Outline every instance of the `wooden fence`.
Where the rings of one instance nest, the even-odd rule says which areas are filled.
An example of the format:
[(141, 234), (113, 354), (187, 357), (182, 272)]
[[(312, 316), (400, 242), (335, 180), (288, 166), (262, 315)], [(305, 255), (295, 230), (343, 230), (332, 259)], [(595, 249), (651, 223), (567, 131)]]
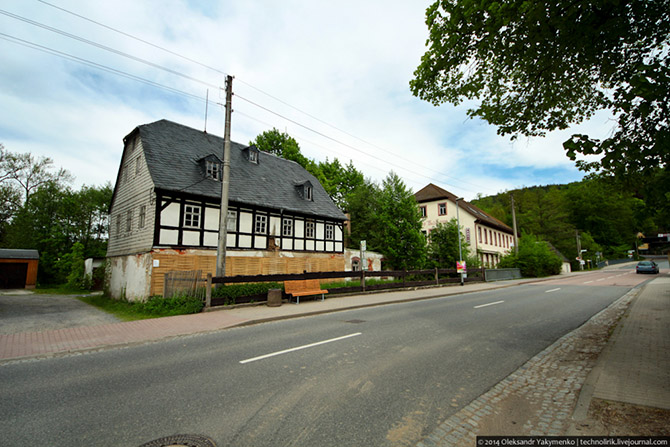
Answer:
[(207, 280), (202, 277), (202, 270), (194, 270), (190, 271), (172, 271), (166, 272), (164, 276), (163, 293), (163, 298), (169, 298), (178, 295), (192, 296), (205, 299), (206, 293)]
[[(206, 299), (206, 307), (210, 307), (212, 303), (211, 291), (213, 284), (228, 284), (274, 282), (281, 282), (291, 280), (318, 279), (323, 283), (328, 280), (352, 278), (352, 286), (329, 288), (329, 294), (364, 292), (376, 290), (386, 290), (413, 287), (431, 286), (461, 282), (460, 274), (454, 269), (431, 269), (408, 271), (401, 270), (387, 271), (368, 271), (346, 272), (341, 271), (325, 272), (306, 272), (297, 274), (245, 275), (214, 277), (210, 274), (207, 275)], [(463, 282), (485, 282), (484, 268), (469, 270)], [(395, 281), (371, 285), (366, 284), (366, 280), (371, 278), (391, 279)]]

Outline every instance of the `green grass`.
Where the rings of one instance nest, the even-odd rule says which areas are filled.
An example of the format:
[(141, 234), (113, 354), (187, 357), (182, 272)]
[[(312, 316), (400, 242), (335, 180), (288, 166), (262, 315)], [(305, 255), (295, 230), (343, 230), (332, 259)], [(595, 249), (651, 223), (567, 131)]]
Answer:
[(123, 300), (115, 300), (103, 295), (88, 295), (76, 297), (79, 299), (102, 310), (115, 316), (123, 321), (131, 321), (169, 316), (188, 314), (200, 312), (203, 306), (202, 301), (196, 298), (180, 297), (176, 297), (165, 299), (161, 297), (150, 297), (146, 302), (131, 302)]

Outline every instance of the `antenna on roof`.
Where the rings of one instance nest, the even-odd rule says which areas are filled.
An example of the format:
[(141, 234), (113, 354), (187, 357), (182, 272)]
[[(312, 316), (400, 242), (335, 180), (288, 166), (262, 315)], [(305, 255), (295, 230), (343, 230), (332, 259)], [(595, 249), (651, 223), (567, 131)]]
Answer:
[(205, 116), (204, 129), (204, 133), (207, 133), (206, 126), (207, 128), (207, 124), (208, 106), (208, 90), (209, 92), (208, 88), (206, 92)]

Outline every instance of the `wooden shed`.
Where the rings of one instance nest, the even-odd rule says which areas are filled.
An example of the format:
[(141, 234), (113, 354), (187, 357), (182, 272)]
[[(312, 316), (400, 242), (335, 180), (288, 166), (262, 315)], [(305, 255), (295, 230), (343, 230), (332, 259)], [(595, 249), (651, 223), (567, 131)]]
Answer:
[(33, 289), (36, 285), (39, 258), (39, 254), (37, 250), (16, 249), (0, 249), (0, 289)]

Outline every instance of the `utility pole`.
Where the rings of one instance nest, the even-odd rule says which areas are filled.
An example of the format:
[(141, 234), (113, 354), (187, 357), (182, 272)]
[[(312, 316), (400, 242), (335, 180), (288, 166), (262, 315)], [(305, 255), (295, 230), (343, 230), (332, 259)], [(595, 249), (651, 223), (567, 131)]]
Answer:
[(230, 163), (231, 143), (230, 139), (231, 127), (232, 99), (232, 83), (233, 77), (227, 74), (226, 81), (226, 93), (225, 116), (223, 166), (219, 224), (217, 252), (216, 277), (225, 276), (226, 258), (227, 226), (229, 189), (230, 171)]
[(581, 241), (580, 235), (578, 230), (575, 230), (576, 234), (577, 254), (577, 259), (580, 265), (580, 270), (583, 270), (582, 258)]
[(518, 244), (517, 225), (515, 211), (515, 207), (513, 194), (510, 194), (511, 198), (512, 212), (513, 222), (514, 242), (515, 254), (518, 255), (518, 249), (519, 251)]
[[(457, 233), (458, 237), (459, 257), (459, 263), (463, 263), (462, 251), (461, 238), (460, 228), (459, 205), (459, 201), (464, 199), (461, 197), (455, 200), (456, 204), (457, 216)], [(464, 274), (461, 270), (460, 275), (460, 283), (462, 287), (464, 284)]]

